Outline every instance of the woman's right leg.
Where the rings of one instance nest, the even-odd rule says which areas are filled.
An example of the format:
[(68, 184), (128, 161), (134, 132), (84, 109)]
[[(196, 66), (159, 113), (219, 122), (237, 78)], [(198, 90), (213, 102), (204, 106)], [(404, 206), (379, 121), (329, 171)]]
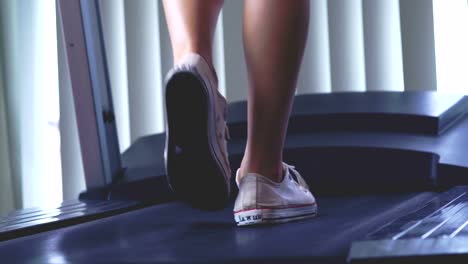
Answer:
[(309, 13), (309, 0), (303, 0), (287, 1), (283, 0), (245, 0), (243, 33), (245, 54), (249, 80), (248, 111), (248, 140), (240, 171), (241, 175), (252, 172), (264, 175), (275, 181), (280, 182), (283, 177), (283, 160), (282, 153), (290, 113), (297, 80), (308, 33)]
[(237, 180), (239, 184), (239, 193), (234, 206), (234, 216), (238, 225), (247, 225), (267, 223), (278, 223), (313, 217), (317, 212), (317, 204), (305, 181), (293, 166), (283, 163), (283, 148), (295, 89), (307, 37), (309, 17), (309, 0), (246, 0), (244, 12), (244, 48), (249, 80), (248, 113), (248, 136), (245, 154), (237, 174)]

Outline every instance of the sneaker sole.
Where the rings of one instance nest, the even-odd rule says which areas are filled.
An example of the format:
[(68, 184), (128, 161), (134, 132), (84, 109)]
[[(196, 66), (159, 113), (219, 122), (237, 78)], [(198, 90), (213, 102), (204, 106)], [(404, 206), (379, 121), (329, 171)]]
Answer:
[(215, 134), (214, 125), (210, 113), (213, 103), (210, 99), (209, 92), (201, 78), (191, 71), (179, 71), (174, 73), (167, 79), (166, 86), (167, 132), (165, 155), (166, 168), (169, 185), (178, 197), (199, 209), (214, 210), (223, 208), (229, 199), (229, 188), (226, 182), (222, 165), (214, 150), (212, 139)]
[(273, 209), (254, 209), (236, 212), (234, 215), (235, 220), (238, 226), (257, 225), (262, 224), (266, 224), (283, 223), (305, 219), (315, 217), (317, 214), (317, 205), (312, 206), (298, 207), (291, 208)]

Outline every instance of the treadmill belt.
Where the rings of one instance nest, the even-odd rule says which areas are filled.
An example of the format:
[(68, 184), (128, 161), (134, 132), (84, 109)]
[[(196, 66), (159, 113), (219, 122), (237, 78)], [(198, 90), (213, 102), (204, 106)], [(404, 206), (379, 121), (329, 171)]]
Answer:
[(415, 193), (330, 197), (318, 197), (319, 214), (317, 218), (288, 224), (270, 225), (255, 227), (236, 227), (232, 215), (232, 205), (222, 211), (212, 212), (199, 211), (177, 202), (156, 205), (122, 214), (72, 226), (16, 239), (0, 243), (0, 259), (6, 263), (60, 263), (64, 262), (83, 263), (149, 262), (154, 263), (345, 263), (351, 241), (363, 238), (370, 232), (387, 223), (413, 211), (433, 198), (437, 193), (429, 192)]

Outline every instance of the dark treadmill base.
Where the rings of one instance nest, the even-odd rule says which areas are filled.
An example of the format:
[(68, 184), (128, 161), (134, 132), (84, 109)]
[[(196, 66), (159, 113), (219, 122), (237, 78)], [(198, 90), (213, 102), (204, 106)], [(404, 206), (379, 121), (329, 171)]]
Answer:
[(43, 263), (56, 262), (89, 263), (143, 262), (148, 263), (345, 263), (350, 243), (364, 236), (384, 224), (417, 208), (436, 195), (436, 193), (427, 192), (423, 193), (330, 197), (318, 197), (319, 209), (319, 216), (315, 219), (288, 224), (256, 227), (258, 228), (240, 228), (235, 226), (232, 215), (232, 205), (224, 210), (217, 212), (204, 212), (195, 210), (176, 202), (158, 205), (115, 216), (0, 243), (0, 259), (6, 263)]

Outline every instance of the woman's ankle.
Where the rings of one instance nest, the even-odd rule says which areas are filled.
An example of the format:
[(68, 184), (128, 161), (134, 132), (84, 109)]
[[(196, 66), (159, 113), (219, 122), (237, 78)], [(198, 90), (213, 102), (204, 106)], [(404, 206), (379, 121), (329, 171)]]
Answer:
[(213, 70), (214, 68), (213, 63), (212, 56), (211, 52), (204, 49), (199, 49), (192, 47), (188, 46), (186, 47), (180, 48), (173, 53), (173, 57), (174, 65), (177, 65), (181, 63), (187, 55), (192, 54), (196, 54), (202, 57), (208, 64)]

